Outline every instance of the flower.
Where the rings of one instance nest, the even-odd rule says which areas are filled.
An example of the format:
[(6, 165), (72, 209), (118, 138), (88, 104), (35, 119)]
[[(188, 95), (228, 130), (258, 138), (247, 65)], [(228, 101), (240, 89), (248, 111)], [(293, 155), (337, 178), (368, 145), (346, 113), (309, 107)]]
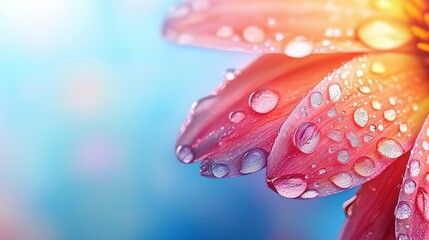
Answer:
[(192, 0), (179, 5), (171, 10), (165, 23), (164, 34), (167, 39), (183, 44), (262, 53), (261, 57), (242, 71), (230, 69), (225, 72), (225, 80), (214, 93), (194, 104), (177, 140), (177, 157), (186, 164), (202, 159), (201, 175), (218, 178), (241, 176), (267, 168), (266, 179), (268, 186), (283, 197), (305, 199), (327, 196), (363, 184), (356, 196), (345, 205), (347, 217), (340, 239), (429, 239), (429, 154), (429, 119), (424, 120), (429, 111), (429, 78), (427, 74), (427, 58), (429, 50), (429, 4), (423, 0), (308, 0)]

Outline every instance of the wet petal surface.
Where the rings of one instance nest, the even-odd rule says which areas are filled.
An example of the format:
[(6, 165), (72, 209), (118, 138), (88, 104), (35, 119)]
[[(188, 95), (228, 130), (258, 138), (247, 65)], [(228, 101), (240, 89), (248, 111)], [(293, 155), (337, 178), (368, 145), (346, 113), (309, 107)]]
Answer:
[[(234, 76), (227, 72), (225, 81), (214, 94), (195, 103), (182, 129), (176, 145), (178, 159), (185, 163), (189, 163), (204, 159), (201, 165), (201, 174), (208, 177), (233, 177), (253, 173), (265, 167), (268, 154), (284, 120), (303, 96), (309, 92), (327, 73), (344, 62), (351, 59), (355, 55), (329, 55), (314, 56), (304, 59), (293, 59), (280, 54), (264, 55), (244, 70)], [(312, 71), (307, 70), (310, 65)]]
[(369, 182), (365, 183), (353, 198), (348, 201), (344, 204), (345, 213), (347, 218), (340, 237), (341, 240), (353, 240), (357, 239), (364, 240), (377, 240), (394, 239), (394, 224), (395, 220), (393, 215), (398, 197), (403, 174), (409, 157), (409, 151), (393, 163), (377, 177)]
[[(273, 190), (284, 189), (280, 183), (291, 176), (300, 176), (308, 187), (306, 190), (314, 190), (319, 192), (319, 197), (342, 191), (365, 182), (377, 176), (397, 158), (410, 150), (425, 116), (428, 112), (427, 97), (429, 85), (427, 81), (426, 71), (418, 58), (411, 55), (388, 53), (384, 54), (370, 54), (356, 58), (331, 73), (318, 85), (311, 92), (295, 109), (284, 123), (276, 140), (268, 160), (267, 183)], [(320, 105), (314, 105), (311, 96), (320, 93), (324, 99)]]
[(412, 35), (407, 25), (408, 21), (403, 11), (402, 0), (370, 0), (366, 1), (354, 0), (312, 0), (308, 1), (292, 0), (285, 1), (281, 0), (195, 0), (183, 3), (173, 8), (168, 15), (164, 28), (164, 36), (169, 40), (183, 44), (210, 47), (221, 49), (263, 52), (280, 52), (292, 57), (304, 57), (312, 53), (355, 52), (395, 49), (407, 45), (411, 40)]
[(402, 184), (399, 198), (395, 213), (396, 221), (396, 231), (397, 237), (401, 236), (405, 239), (421, 240), (429, 238), (429, 151), (429, 119), (427, 118), (425, 123), (421, 129), (410, 156)]

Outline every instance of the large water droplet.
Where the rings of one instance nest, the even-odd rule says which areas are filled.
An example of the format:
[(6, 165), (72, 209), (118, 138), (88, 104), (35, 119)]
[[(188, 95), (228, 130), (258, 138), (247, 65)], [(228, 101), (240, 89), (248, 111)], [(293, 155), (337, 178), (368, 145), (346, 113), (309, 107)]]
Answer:
[(350, 159), (350, 155), (347, 149), (343, 149), (338, 152), (338, 161), (342, 163), (347, 163)]
[(319, 195), (318, 191), (314, 190), (309, 190), (305, 192), (301, 195), (301, 198), (306, 199), (312, 199), (318, 197), (316, 196), (320, 196)]
[(414, 193), (416, 189), (416, 184), (413, 180), (409, 179), (406, 179), (404, 182), (404, 192), (408, 194)]
[(410, 32), (409, 27), (401, 22), (396, 20), (384, 19), (380, 19), (372, 18), (361, 23), (358, 27), (357, 31), (357, 35), (361, 41), (370, 47), (379, 50), (387, 50), (394, 49), (400, 47), (404, 45), (412, 39), (412, 36)]
[(217, 178), (222, 178), (226, 176), (229, 173), (230, 169), (227, 165), (223, 164), (214, 164), (212, 168), (212, 174)]
[(244, 113), (240, 111), (235, 111), (237, 112), (231, 112), (229, 116), (229, 120), (233, 123), (238, 123), (245, 119), (245, 115)]
[(411, 208), (409, 204), (405, 202), (399, 202), (395, 210), (395, 216), (396, 218), (401, 220), (409, 218), (411, 215)]
[(401, 157), (404, 152), (404, 151), (400, 143), (393, 139), (387, 138), (382, 138), (378, 141), (377, 146), (377, 151), (381, 154), (389, 158), (396, 158)]
[(282, 196), (288, 198), (296, 198), (298, 197), (306, 191), (307, 187), (307, 182), (305, 182), (302, 178), (298, 177), (290, 177), (292, 178), (287, 178), (282, 180), (278, 180), (274, 181), (274, 188), (275, 186), (277, 192)]
[(337, 186), (341, 188), (350, 188), (352, 185), (353, 179), (351, 175), (347, 173), (340, 173), (336, 175), (335, 175), (330, 178), (331, 182), (333, 183)]
[(373, 108), (373, 109), (377, 110), (381, 110), (382, 106), (380, 102), (378, 101), (372, 101), (371, 104)]
[(279, 98), (278, 94), (270, 90), (263, 90), (256, 92), (252, 93), (249, 99), (249, 105), (255, 112), (263, 114), (267, 113), (273, 110), (276, 106), (279, 100)]
[(416, 198), (417, 205), (420, 212), (426, 220), (429, 220), (429, 196), (427, 192), (422, 188), (419, 188)]
[(294, 136), (295, 144), (299, 149), (302, 152), (308, 154), (313, 153), (316, 147), (316, 146), (319, 141), (320, 137), (320, 131), (317, 126), (313, 123), (309, 122), (304, 122), (299, 125), (296, 130)]
[(320, 107), (322, 105), (323, 101), (323, 95), (319, 92), (313, 92), (310, 96), (310, 102), (313, 107)]
[(285, 54), (291, 57), (298, 58), (306, 57), (312, 53), (314, 48), (313, 43), (306, 38), (301, 36), (294, 39), (293, 39), (287, 43), (285, 50)]
[(396, 111), (393, 109), (388, 109), (384, 111), (383, 114), (384, 118), (388, 121), (394, 121), (396, 117)]
[(415, 159), (411, 159), (409, 165), (410, 171), (410, 175), (413, 177), (417, 177), (420, 173), (420, 163), (419, 161)]
[(339, 84), (333, 83), (335, 84), (331, 84), (328, 88), (328, 91), (330, 99), (334, 102), (339, 100), (341, 96), (342, 92), (341, 86)]
[(366, 177), (367, 177), (371, 176), (374, 172), (375, 165), (373, 160), (369, 157), (364, 156), (362, 157), (361, 157), (356, 161), (354, 165), (354, 170), (357, 171), (355, 172), (361, 176)]
[(262, 169), (266, 166), (266, 161), (268, 156), (268, 152), (264, 150), (259, 148), (255, 148), (247, 152), (244, 156), (242, 160), (242, 166), (240, 170), (240, 173), (244, 174), (248, 174), (253, 173)]
[(347, 132), (346, 135), (346, 137), (349, 141), (352, 147), (358, 147), (360, 144), (360, 142), (357, 135), (353, 132)]
[(367, 124), (369, 119), (368, 112), (363, 108), (357, 108), (354, 112), (354, 121), (358, 126), (363, 127)]
[(186, 145), (180, 145), (182, 146), (178, 146), (176, 150), (176, 155), (179, 160), (184, 163), (189, 163), (194, 159), (194, 155), (192, 150), (190, 146)]
[(243, 32), (243, 37), (247, 42), (252, 43), (259, 43), (265, 40), (265, 33), (261, 28), (254, 26), (250, 26), (246, 28), (245, 28)]

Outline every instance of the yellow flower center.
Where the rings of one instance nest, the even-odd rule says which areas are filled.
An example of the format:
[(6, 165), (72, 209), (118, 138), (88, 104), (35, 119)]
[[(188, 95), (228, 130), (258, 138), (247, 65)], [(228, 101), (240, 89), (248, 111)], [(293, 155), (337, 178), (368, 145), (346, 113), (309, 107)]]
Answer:
[(417, 48), (425, 52), (429, 53), (429, 4), (424, 0), (406, 0), (404, 3), (404, 8), (411, 21), (411, 31), (417, 41)]

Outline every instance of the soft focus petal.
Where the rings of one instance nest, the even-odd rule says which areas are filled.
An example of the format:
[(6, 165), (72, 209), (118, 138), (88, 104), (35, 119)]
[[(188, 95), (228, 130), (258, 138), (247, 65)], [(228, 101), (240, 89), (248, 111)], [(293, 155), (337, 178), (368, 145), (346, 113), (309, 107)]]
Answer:
[(357, 52), (377, 50), (386, 50), (404, 46), (410, 41), (411, 35), (406, 16), (403, 11), (402, 0), (312, 0), (306, 1), (296, 0), (195, 0), (183, 3), (172, 9), (168, 15), (164, 28), (164, 34), (167, 39), (183, 44), (210, 47), (221, 49), (266, 52), (283, 52), (292, 57), (301, 57), (314, 53), (345, 52)]
[(377, 240), (394, 239), (394, 211), (399, 193), (399, 186), (402, 181), (402, 175), (409, 157), (409, 153), (402, 156), (392, 164), (375, 179), (364, 184), (354, 197), (345, 204), (345, 211), (347, 218), (340, 237), (341, 240)]
[[(351, 59), (355, 55), (326, 55), (314, 56), (303, 59), (293, 59), (281, 54), (269, 54), (260, 58), (236, 76), (234, 80), (225, 80), (215, 94), (205, 98), (194, 104), (187, 121), (182, 129), (176, 145), (178, 158), (183, 162), (187, 163), (205, 159), (201, 167), (201, 174), (210, 177), (231, 177), (239, 175), (252, 173), (265, 167), (266, 159), (279, 129), (285, 118), (304, 95), (316, 85), (328, 73), (336, 66), (340, 66), (344, 62)], [(235, 76), (229, 72), (226, 77), (231, 79)]]
[(404, 54), (386, 53), (382, 54), (370, 54), (355, 58), (330, 74), (299, 104), (284, 123), (276, 140), (268, 160), (267, 182), (271, 188), (287, 198), (307, 198), (306, 190), (321, 196), (329, 195), (356, 186), (377, 176), (396, 159), (411, 148), (428, 111), (428, 101), (429, 86), (425, 68), (418, 57)]
[(427, 118), (425, 123), (421, 130), (421, 131), (417, 138), (408, 163), (407, 168), (402, 185), (398, 202), (395, 213), (396, 219), (396, 229), (397, 239), (407, 240), (405, 239), (420, 240), (429, 239), (429, 153), (429, 118)]

